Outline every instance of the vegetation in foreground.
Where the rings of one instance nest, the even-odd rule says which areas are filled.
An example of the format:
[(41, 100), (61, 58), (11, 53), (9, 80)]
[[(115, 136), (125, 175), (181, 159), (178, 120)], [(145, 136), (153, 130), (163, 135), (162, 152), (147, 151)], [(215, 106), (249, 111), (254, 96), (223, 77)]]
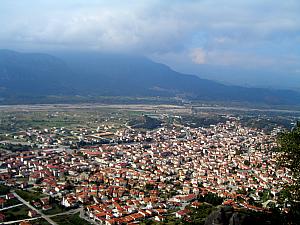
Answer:
[(65, 215), (60, 216), (52, 217), (52, 220), (56, 222), (60, 225), (89, 225), (90, 223), (85, 220), (80, 218), (79, 213), (75, 213), (77, 214)]
[(287, 219), (289, 224), (299, 224), (300, 218), (300, 124), (298, 121), (296, 125), (290, 132), (283, 133), (279, 136), (278, 141), (279, 148), (278, 150), (281, 154), (279, 160), (279, 165), (286, 167), (292, 171), (294, 182), (285, 189), (287, 194), (286, 195), (285, 203), (291, 206)]

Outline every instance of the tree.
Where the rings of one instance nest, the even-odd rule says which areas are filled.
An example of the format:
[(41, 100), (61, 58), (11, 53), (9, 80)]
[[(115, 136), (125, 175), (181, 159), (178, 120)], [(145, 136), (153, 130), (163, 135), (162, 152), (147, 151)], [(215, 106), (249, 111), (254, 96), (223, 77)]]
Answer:
[(250, 166), (250, 161), (248, 160), (244, 160), (244, 165), (249, 166)]
[(290, 210), (289, 219), (290, 217), (291, 224), (299, 224), (300, 218), (300, 124), (298, 121), (296, 125), (292, 130), (288, 132), (282, 133), (278, 138), (279, 163), (280, 166), (283, 166), (291, 170), (294, 180), (295, 181), (286, 188), (289, 193), (287, 200), (287, 203), (291, 205)]

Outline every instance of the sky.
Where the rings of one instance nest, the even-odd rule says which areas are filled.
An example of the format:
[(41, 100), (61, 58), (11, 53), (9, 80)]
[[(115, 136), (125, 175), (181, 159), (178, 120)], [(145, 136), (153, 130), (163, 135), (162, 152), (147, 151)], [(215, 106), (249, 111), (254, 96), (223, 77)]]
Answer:
[(34, 52), (65, 51), (104, 51), (137, 54), (147, 56), (156, 61), (164, 63), (177, 70), (183, 72), (197, 74), (204, 77), (226, 82), (252, 84), (251, 80), (262, 82), (259, 78), (265, 74), (265, 78), (274, 78), (273, 82), (281, 84), (283, 80), (292, 79), (289, 85), (294, 87), (298, 81), (300, 86), (300, 0), (294, 0), (129, 0), (106, 0), (0, 0), (0, 48)]

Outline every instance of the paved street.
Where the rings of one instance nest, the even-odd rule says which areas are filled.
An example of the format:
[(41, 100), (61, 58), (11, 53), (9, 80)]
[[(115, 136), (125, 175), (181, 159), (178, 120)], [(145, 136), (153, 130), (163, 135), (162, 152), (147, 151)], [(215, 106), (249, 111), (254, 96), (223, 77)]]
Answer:
[[(25, 220), (16, 220), (14, 221), (3, 222), (0, 224), (10, 224), (19, 223)], [(26, 219), (26, 221), (37, 220), (35, 219), (43, 218), (41, 217), (36, 217), (34, 218)]]
[(0, 209), (0, 211), (2, 211), (6, 210), (20, 206), (24, 205), (23, 204), (22, 202), (21, 204), (19, 204), (7, 207), (3, 208)]
[(55, 225), (59, 225), (51, 219), (50, 220), (49, 216), (46, 215), (39, 210), (30, 205), (30, 204), (18, 195), (17, 193), (13, 192), (13, 193), (17, 198), (20, 201), (24, 204), (31, 209), (35, 211), (39, 214), (41, 215), (41, 217), (48, 221), (50, 224)]

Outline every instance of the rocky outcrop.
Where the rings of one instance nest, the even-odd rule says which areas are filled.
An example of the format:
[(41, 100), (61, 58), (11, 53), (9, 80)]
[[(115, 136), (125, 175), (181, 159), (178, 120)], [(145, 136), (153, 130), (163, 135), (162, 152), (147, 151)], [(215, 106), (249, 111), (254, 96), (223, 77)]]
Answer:
[(235, 211), (232, 207), (228, 207), (220, 206), (214, 211), (206, 218), (205, 225), (253, 225), (276, 224), (280, 224), (279, 221), (275, 222), (276, 223), (270, 221), (273, 220), (266, 214), (261, 214), (253, 212), (247, 211)]
[(229, 225), (229, 221), (230, 221), (232, 216), (234, 212), (232, 207), (219, 207), (217, 210), (212, 212), (207, 218), (205, 222), (205, 225)]

